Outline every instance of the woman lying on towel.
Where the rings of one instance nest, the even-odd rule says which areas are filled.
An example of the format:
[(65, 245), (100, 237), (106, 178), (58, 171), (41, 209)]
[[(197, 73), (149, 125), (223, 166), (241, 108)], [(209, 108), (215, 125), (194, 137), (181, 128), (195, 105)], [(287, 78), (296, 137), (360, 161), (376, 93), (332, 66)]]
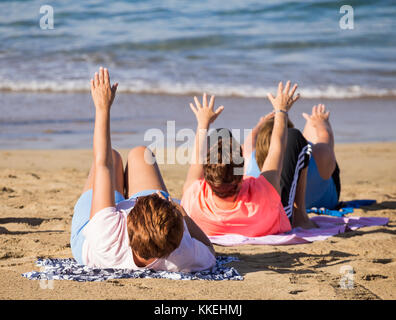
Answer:
[[(91, 91), (96, 110), (93, 143), (93, 163), (82, 194), (75, 206), (71, 234), (71, 247), (73, 255), (78, 263), (101, 268), (124, 268), (133, 269), (146, 268), (157, 270), (192, 272), (211, 268), (215, 263), (214, 250), (209, 240), (201, 230), (185, 213), (182, 207), (174, 203), (170, 198), (153, 155), (146, 147), (133, 148), (128, 155), (128, 162), (124, 173), (121, 156), (111, 148), (110, 127), (110, 110), (118, 84), (111, 85), (107, 69), (101, 68), (91, 82)], [(124, 188), (127, 198), (124, 198)]]
[[(303, 134), (312, 147), (312, 155), (309, 162), (307, 176), (306, 196), (305, 198), (307, 210), (313, 207), (320, 208), (335, 209), (339, 202), (341, 188), (340, 181), (340, 171), (336, 161), (334, 149), (334, 137), (329, 118), (329, 113), (323, 103), (313, 107), (311, 115), (303, 113), (306, 123)], [(253, 147), (250, 158), (248, 156), (246, 175), (257, 177), (261, 174), (260, 170), (267, 155), (274, 123), (273, 117), (269, 117), (260, 121), (252, 131), (251, 135), (247, 140), (252, 143), (245, 147), (246, 152), (251, 144)], [(293, 125), (289, 120), (288, 127), (293, 127)]]
[(299, 130), (288, 128), (288, 111), (300, 95), (294, 96), (297, 86), (290, 87), (290, 81), (285, 84), (279, 83), (277, 96), (267, 95), (274, 108), (274, 112), (266, 116), (262, 121), (274, 118), (273, 130), (267, 155), (261, 169), (261, 174), (257, 178), (244, 175), (244, 164), (250, 156), (252, 147), (252, 143), (246, 142), (243, 153), (241, 147), (228, 130), (224, 129), (217, 130), (207, 138), (207, 132), (211, 123), (217, 118), (224, 108), (223, 105), (214, 111), (214, 96), (208, 101), (204, 93), (202, 105), (195, 96), (195, 105), (189, 104), (196, 117), (198, 123), (193, 160), (187, 175), (183, 191), (182, 204), (188, 214), (202, 229), (209, 236), (229, 234), (239, 234), (250, 237), (255, 237), (286, 232), (293, 227), (311, 228), (316, 226), (308, 218), (305, 208), (305, 194), (307, 171), (311, 150), (310, 146)]

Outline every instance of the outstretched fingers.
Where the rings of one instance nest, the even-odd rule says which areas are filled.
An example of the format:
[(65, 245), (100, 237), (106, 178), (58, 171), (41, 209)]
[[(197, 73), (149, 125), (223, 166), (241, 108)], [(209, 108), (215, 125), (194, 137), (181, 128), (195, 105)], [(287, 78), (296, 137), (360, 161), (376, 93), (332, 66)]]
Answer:
[(99, 80), (99, 76), (98, 72), (95, 72), (94, 79), (94, 84), (95, 88), (99, 86), (100, 82)]
[[(291, 90), (290, 95), (290, 97), (293, 97), (297, 88), (298, 88), (298, 85), (296, 84), (295, 83)], [(299, 93), (297, 96), (299, 97)]]
[(100, 67), (99, 72), (99, 80), (100, 84), (103, 84), (104, 82), (104, 71), (103, 67)]
[[(194, 96), (194, 100), (196, 107), (195, 106), (193, 110), (198, 111), (198, 109), (203, 108), (209, 108), (213, 110), (215, 101), (215, 97), (213, 94), (211, 97), (208, 104), (207, 94), (205, 93), (204, 92), (202, 100), (202, 104), (196, 96)], [(190, 108), (192, 104), (190, 102)]]
[(330, 111), (328, 111), (323, 115), (325, 115), (325, 119), (327, 119), (328, 120), (330, 116)]
[(110, 78), (109, 73), (107, 68), (104, 68), (104, 72), (103, 70), (104, 76), (104, 84), (109, 87), (110, 87)]
[(311, 112), (312, 116), (316, 116), (317, 114), (317, 107), (315, 104), (312, 108), (312, 114)]
[(194, 107), (193, 103), (191, 103), (189, 104), (191, 109), (196, 116), (198, 114), (198, 110)]
[(278, 89), (277, 94), (279, 96), (282, 94), (283, 90), (283, 84), (281, 80), (278, 85)]
[(294, 103), (300, 98), (300, 94), (298, 93), (293, 99), (293, 96), (291, 96), (292, 98), (292, 103)]
[(203, 95), (203, 103), (202, 104), (204, 108), (207, 108), (208, 106), (207, 98), (207, 94), (205, 92)]
[(275, 97), (270, 93), (268, 93), (267, 96), (271, 103), (273, 104), (275, 100)]
[(216, 96), (212, 95), (209, 102), (209, 108), (213, 110), (215, 101), (215, 97)]
[(310, 116), (306, 113), (302, 113), (302, 115), (307, 122), (310, 118)]
[(330, 113), (330, 111), (326, 110), (326, 106), (324, 104), (320, 104), (322, 105), (318, 105), (320, 106), (320, 110), (323, 115), (323, 116), (326, 120), (329, 119)]
[(202, 104), (195, 95), (194, 99), (195, 103), (190, 103), (189, 105), (196, 117), (199, 125), (205, 127), (210, 125), (218, 116), (224, 110), (224, 106), (220, 106), (214, 111), (215, 97), (213, 94), (208, 103), (208, 95), (204, 92), (202, 100)]
[(307, 120), (312, 119), (321, 119), (328, 120), (330, 115), (330, 112), (326, 110), (326, 106), (323, 104), (317, 104), (319, 105), (315, 105), (312, 107), (312, 111), (311, 115), (308, 116), (307, 114), (303, 113), (303, 117)]
[(224, 106), (222, 105), (223, 106), (219, 106), (216, 110), (215, 112), (216, 116), (220, 115), (220, 113), (224, 110)]
[(214, 115), (215, 113), (215, 115), (213, 120), (211, 121), (213, 121), (217, 119), (217, 118), (221, 113), (224, 109), (224, 106), (223, 105), (219, 107), (215, 110)]
[(197, 97), (195, 96), (194, 95), (194, 100), (197, 108), (202, 108), (202, 106)]
[(289, 94), (290, 86), (290, 80), (286, 82), (285, 91), (284, 93), (287, 95)]
[(326, 109), (324, 104), (318, 104), (313, 107), (313, 115), (314, 113), (317, 117), (318, 116), (322, 115), (326, 113)]

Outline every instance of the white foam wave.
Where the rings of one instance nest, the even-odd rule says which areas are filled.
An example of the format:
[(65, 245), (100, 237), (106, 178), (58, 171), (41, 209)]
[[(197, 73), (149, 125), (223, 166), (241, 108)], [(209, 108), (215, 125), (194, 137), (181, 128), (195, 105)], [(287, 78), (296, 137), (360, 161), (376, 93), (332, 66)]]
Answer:
[[(177, 95), (185, 95), (198, 94), (205, 92), (222, 96), (227, 96), (261, 98), (266, 97), (268, 92), (276, 92), (276, 87), (256, 87), (249, 85), (228, 85), (189, 83), (171, 82), (150, 83), (141, 80), (124, 80), (120, 82), (118, 92), (131, 93), (160, 94)], [(383, 89), (368, 87), (364, 87), (356, 85), (352, 86), (340, 86), (331, 85), (325, 86), (302, 88), (298, 89), (303, 98), (317, 98), (340, 99), (375, 97), (396, 97), (396, 89)], [(12, 81), (0, 79), (0, 91), (19, 92), (89, 92), (89, 81), (73, 80), (57, 81), (49, 80), (39, 81), (35, 80), (29, 81)]]

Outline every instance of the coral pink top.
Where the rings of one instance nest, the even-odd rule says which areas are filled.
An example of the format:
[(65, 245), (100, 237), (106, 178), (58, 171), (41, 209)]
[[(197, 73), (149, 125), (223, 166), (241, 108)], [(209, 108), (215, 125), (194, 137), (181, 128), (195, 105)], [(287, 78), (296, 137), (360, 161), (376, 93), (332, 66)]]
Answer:
[(257, 178), (244, 176), (242, 185), (236, 200), (235, 205), (232, 209), (221, 209), (217, 207), (213, 199), (213, 193), (210, 187), (204, 179), (195, 181), (184, 193), (181, 203), (189, 216), (193, 219), (208, 236), (231, 234), (238, 234), (250, 237), (255, 237), (286, 232), (291, 230), (291, 226), (281, 202), (280, 196), (271, 184), (266, 179), (261, 175)]

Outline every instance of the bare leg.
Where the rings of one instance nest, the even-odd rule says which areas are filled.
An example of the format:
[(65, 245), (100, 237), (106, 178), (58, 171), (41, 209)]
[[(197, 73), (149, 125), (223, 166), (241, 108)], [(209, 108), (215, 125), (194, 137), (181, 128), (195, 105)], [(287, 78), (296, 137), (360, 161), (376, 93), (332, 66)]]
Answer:
[(310, 220), (306, 212), (305, 198), (305, 194), (307, 177), (307, 168), (304, 168), (301, 172), (297, 185), (295, 198), (294, 202), (293, 219), (292, 218), (293, 224), (293, 228), (297, 227), (301, 227), (307, 229), (317, 227), (315, 223)]
[(321, 104), (314, 106), (312, 110), (312, 114), (310, 115), (304, 113), (303, 116), (307, 121), (303, 133), (304, 137), (313, 144), (313, 150), (312, 155), (316, 162), (320, 176), (325, 180), (330, 179), (336, 167), (336, 159), (334, 149), (334, 135), (329, 120), (329, 112), (326, 112), (325, 106)]
[[(128, 198), (134, 194), (141, 191), (145, 190), (152, 189), (162, 190), (168, 192), (165, 185), (159, 169), (157, 163), (155, 162), (155, 157), (153, 153), (147, 148), (143, 146), (141, 146), (131, 149), (128, 155), (128, 160), (127, 165), (125, 171), (126, 193)], [(152, 160), (153, 164), (147, 162), (145, 158), (145, 153), (148, 160), (149, 159)]]
[[(122, 159), (120, 155), (117, 151), (113, 149), (112, 151), (113, 159), (113, 163), (115, 172), (114, 173), (115, 181), (114, 185), (116, 190), (122, 194), (124, 194), (124, 177), (123, 164)], [(93, 162), (87, 179), (85, 185), (83, 189), (83, 193), (88, 190), (93, 188), (93, 180), (95, 168), (94, 162)]]

